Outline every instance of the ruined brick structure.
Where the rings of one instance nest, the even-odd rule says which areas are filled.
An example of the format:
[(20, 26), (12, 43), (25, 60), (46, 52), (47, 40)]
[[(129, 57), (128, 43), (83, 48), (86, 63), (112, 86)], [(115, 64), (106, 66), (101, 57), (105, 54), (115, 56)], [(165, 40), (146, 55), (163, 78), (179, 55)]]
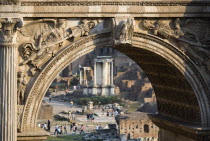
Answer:
[(119, 120), (119, 132), (122, 136), (122, 134), (126, 134), (126, 137), (129, 139), (140, 139), (143, 141), (158, 141), (158, 136), (159, 128), (153, 123), (152, 122), (149, 118), (146, 113), (135, 112), (137, 113), (122, 115)]

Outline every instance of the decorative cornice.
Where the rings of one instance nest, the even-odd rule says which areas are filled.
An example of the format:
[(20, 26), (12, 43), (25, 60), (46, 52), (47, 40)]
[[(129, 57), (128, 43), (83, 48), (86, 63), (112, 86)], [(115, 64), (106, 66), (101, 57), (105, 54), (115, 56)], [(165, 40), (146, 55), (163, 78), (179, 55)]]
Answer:
[[(210, 15), (210, 13), (208, 12), (20, 12), (20, 14), (44, 14), (42, 15), (51, 14), (128, 14), (132, 15), (137, 14), (191, 14), (202, 15), (200, 14), (205, 15)], [(1, 12), (4, 13), (6, 12)], [(7, 12), (10, 13), (12, 12)]]
[(177, 1), (170, 1), (166, 2), (162, 1), (143, 1), (145, 2), (139, 1), (132, 1), (134, 2), (128, 1), (49, 1), (51, 2), (46, 1), (42, 2), (32, 1), (22, 1), (21, 4), (21, 6), (101, 6), (105, 5), (105, 6), (109, 5), (120, 6), (210, 6), (210, 2), (206, 2), (196, 1), (198, 2), (181, 1), (175, 2)]
[(17, 5), (18, 3), (18, 1), (0, 1), (0, 5)]

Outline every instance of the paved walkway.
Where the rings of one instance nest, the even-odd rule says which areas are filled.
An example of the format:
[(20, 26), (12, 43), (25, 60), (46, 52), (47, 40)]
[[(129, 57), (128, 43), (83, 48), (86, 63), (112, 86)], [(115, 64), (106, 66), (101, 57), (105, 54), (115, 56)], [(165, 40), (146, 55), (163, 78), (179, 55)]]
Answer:
[[(50, 98), (46, 97), (43, 99), (49, 104), (53, 106), (53, 112), (54, 116), (56, 114), (61, 114), (59, 113), (63, 111), (63, 110), (70, 111), (68, 110), (74, 111), (79, 110), (77, 111), (82, 111), (82, 108), (81, 108), (76, 105), (74, 105), (71, 109), (70, 104), (71, 103), (65, 102), (61, 102), (53, 100), (50, 102), (49, 103), (49, 99)], [(94, 122), (108, 122), (115, 123), (115, 121), (114, 117), (111, 116), (107, 117), (105, 112), (104, 114), (103, 114), (101, 109), (95, 109), (94, 112), (99, 116), (95, 116), (95, 118)], [(83, 122), (87, 122), (87, 116), (85, 115), (77, 115), (75, 116), (76, 120), (76, 121)]]
[[(80, 128), (80, 125), (83, 124), (85, 125), (85, 130), (86, 132), (90, 132), (96, 128), (96, 126), (102, 125), (100, 126), (104, 127), (108, 125), (106, 124), (112, 123), (116, 123), (115, 118), (112, 116), (107, 117), (105, 112), (103, 116), (103, 114), (101, 110), (99, 109), (95, 109), (94, 112), (99, 116), (95, 116), (95, 119), (93, 123), (92, 124), (90, 120), (87, 120), (87, 116), (85, 115), (75, 115), (76, 122), (79, 124), (78, 128)], [(50, 100), (52, 101), (50, 102), (48, 97), (44, 97), (45, 102), (48, 104), (53, 106), (53, 113), (54, 115), (59, 114), (63, 115), (67, 117), (69, 115), (65, 114), (61, 114), (61, 112), (65, 110), (67, 111), (71, 110), (72, 111), (77, 111), (75, 110), (82, 111), (82, 108), (76, 105), (74, 105), (71, 109), (69, 102), (62, 102), (54, 100)], [(54, 134), (55, 126), (53, 122), (51, 124), (51, 134)], [(70, 129), (70, 127), (68, 123), (67, 126), (67, 130), (68, 134), (71, 134)], [(61, 125), (59, 126), (63, 126), (65, 125)], [(79, 134), (79, 131), (78, 132)]]

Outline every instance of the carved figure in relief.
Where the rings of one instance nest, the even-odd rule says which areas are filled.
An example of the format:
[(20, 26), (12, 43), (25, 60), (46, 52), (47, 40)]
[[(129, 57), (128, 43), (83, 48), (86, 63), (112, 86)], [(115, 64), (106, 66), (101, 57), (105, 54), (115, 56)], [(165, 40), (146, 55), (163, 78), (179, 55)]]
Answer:
[(83, 20), (81, 25), (80, 25), (70, 28), (70, 35), (69, 33), (68, 38), (74, 37), (75, 38), (83, 36), (85, 36), (89, 35), (90, 29), (94, 28), (97, 24), (97, 23), (96, 19), (95, 21), (91, 21)]
[(18, 99), (17, 104), (21, 105), (24, 104), (25, 96), (26, 83), (25, 79), (25, 75), (23, 75), (23, 72), (18, 72), (17, 85), (17, 101)]
[(120, 30), (119, 31), (119, 35), (118, 36), (120, 41), (124, 41), (131, 40), (132, 35), (133, 31), (133, 20), (132, 19), (128, 19), (126, 23), (126, 21), (123, 22)]
[(174, 33), (174, 31), (173, 31), (167, 26), (162, 22), (160, 21), (156, 21), (152, 23), (152, 22), (145, 20), (143, 20), (143, 26), (147, 29), (151, 30), (152, 31), (154, 35), (159, 35), (167, 39), (170, 37), (178, 38)]
[(181, 20), (178, 18), (176, 18), (175, 22), (174, 20), (175, 33), (174, 34), (179, 37), (179, 36), (183, 36), (185, 34), (182, 32), (181, 25)]
[[(83, 20), (81, 25), (76, 26), (71, 28), (67, 28), (67, 21), (64, 19), (55, 20), (50, 19), (52, 20), (47, 19), (49, 20), (44, 20), (37, 22), (35, 22), (36, 27), (42, 28), (37, 31), (32, 32), (34, 37), (35, 41), (34, 43), (27, 43), (22, 45), (22, 49), (21, 53), (24, 60), (20, 65), (24, 65), (30, 63), (30, 65), (34, 68), (30, 69), (32, 76), (35, 72), (35, 70), (40, 69), (41, 65), (42, 64), (38, 61), (40, 60), (41, 62), (41, 58), (47, 54), (51, 54), (51, 57), (55, 55), (56, 49), (53, 49), (53, 47), (58, 48), (56, 47), (61, 47), (63, 41), (69, 38), (74, 38), (88, 35), (90, 30), (91, 29), (97, 25), (97, 21), (91, 21)], [(27, 31), (25, 34), (26, 29), (21, 29), (21, 34), (26, 35), (27, 35)], [(42, 22), (51, 22), (49, 23), (44, 23)], [(38, 24), (39, 26), (36, 25)]]
[(192, 31), (188, 30), (182, 30), (181, 27), (181, 21), (178, 17), (173, 23), (174, 27), (174, 29), (160, 21), (156, 21), (154, 22), (147, 20), (143, 20), (143, 27), (151, 31), (152, 31), (153, 34), (164, 38), (166, 39), (173, 38), (180, 41), (185, 42), (192, 45), (198, 46), (205, 47), (205, 45), (202, 45), (199, 40), (197, 36)]
[(172, 27), (166, 25), (158, 21), (152, 20), (143, 20), (143, 27), (147, 29), (152, 32), (152, 34), (162, 37), (166, 39), (175, 39), (177, 44), (181, 50), (191, 58), (195, 64), (203, 68), (204, 67), (206, 72), (210, 74), (210, 53), (209, 49), (210, 45), (210, 40), (209, 35), (210, 37), (210, 31), (209, 20), (205, 19), (194, 19), (196, 18), (183, 19), (182, 21), (178, 18), (174, 19), (176, 20), (172, 20), (167, 24), (172, 23)]
[[(66, 25), (66, 21), (62, 19), (59, 19), (56, 23), (56, 25), (54, 29), (50, 29), (52, 28), (50, 26), (46, 27), (47, 26), (45, 23), (44, 28), (49, 30), (45, 31), (44, 29), (38, 37), (37, 40), (37, 47), (34, 46), (36, 45), (31, 43), (27, 44), (25, 45), (27, 46), (23, 46), (23, 51), (25, 54), (24, 53), (24, 57), (26, 53), (27, 54), (32, 54), (27, 58), (25, 57), (25, 60), (20, 64), (23, 65), (24, 65), (30, 61), (33, 61), (37, 57), (41, 55), (45, 52), (48, 52), (48, 47), (53, 45), (57, 43), (58, 41), (63, 39), (67, 34), (66, 30), (65, 32)], [(31, 45), (31, 51), (38, 51), (35, 53), (30, 53), (24, 50), (24, 49), (29, 48), (29, 44)], [(36, 38), (37, 34), (37, 32), (36, 32), (34, 37)], [(35, 66), (37, 66), (33, 63), (30, 63)]]

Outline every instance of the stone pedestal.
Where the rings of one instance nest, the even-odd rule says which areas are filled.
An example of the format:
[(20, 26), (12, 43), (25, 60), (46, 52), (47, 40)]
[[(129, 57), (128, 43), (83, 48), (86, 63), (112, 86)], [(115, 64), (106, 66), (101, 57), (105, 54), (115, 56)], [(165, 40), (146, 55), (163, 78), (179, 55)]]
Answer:
[(88, 104), (88, 109), (91, 110), (93, 109), (93, 102), (91, 100)]
[(184, 123), (178, 122), (173, 121), (173, 122), (162, 116), (158, 115), (149, 115), (149, 117), (152, 121), (155, 124), (160, 128), (159, 137), (159, 141), (209, 141), (210, 139), (210, 129), (208, 128), (192, 125)]
[(50, 134), (46, 131), (42, 129), (37, 127), (36, 132), (19, 133), (18, 132), (17, 136), (18, 134), (17, 141), (45, 141)]
[(16, 141), (17, 139), (17, 110), (16, 112), (17, 106), (17, 74), (16, 67), (17, 53), (17, 49), (14, 45), (10, 44), (3, 44), (1, 45), (0, 46), (0, 65), (1, 63), (0, 72), (0, 119), (1, 123), (0, 124), (0, 140), (3, 141)]

